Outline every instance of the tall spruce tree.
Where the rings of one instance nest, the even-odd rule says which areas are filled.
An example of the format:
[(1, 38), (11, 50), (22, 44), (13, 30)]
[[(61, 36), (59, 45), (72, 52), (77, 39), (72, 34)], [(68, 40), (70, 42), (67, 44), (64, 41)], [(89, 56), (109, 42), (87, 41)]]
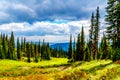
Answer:
[(73, 59), (73, 55), (72, 44), (72, 35), (70, 35), (70, 40), (68, 52), (68, 59)]
[(107, 4), (109, 5), (106, 7), (107, 16), (106, 14), (106, 19), (105, 19), (108, 25), (107, 24), (107, 29), (106, 34), (107, 32), (107, 38), (112, 41), (112, 44), (113, 48), (120, 48), (120, 0), (108, 0)]
[(31, 60), (31, 56), (30, 45), (31, 44), (27, 43), (26, 44), (27, 56), (27, 62), (29, 62), (30, 64)]
[(76, 44), (75, 39), (74, 37), (73, 49), (73, 58), (75, 59), (76, 48)]
[(23, 53), (24, 49), (23, 38), (22, 36), (21, 41), (21, 50)]
[(17, 38), (17, 59), (20, 60), (21, 58), (21, 52), (20, 45), (19, 38)]
[(9, 39), (8, 42), (8, 52), (7, 59), (12, 59), (11, 47), (11, 44)]
[(3, 50), (3, 34), (1, 34), (0, 43), (0, 59), (5, 59), (6, 56)]
[(38, 48), (37, 44), (34, 45), (35, 57), (35, 62), (38, 62)]
[(7, 53), (8, 49), (7, 51), (8, 48), (6, 39), (5, 34), (3, 34), (2, 43), (2, 51), (4, 55), (4, 58), (7, 58)]
[(41, 54), (41, 44), (39, 43), (41, 43), (39, 39), (38, 46), (38, 55), (40, 58)]
[(85, 40), (84, 31), (84, 27), (82, 26), (81, 35), (81, 39), (80, 48), (80, 52), (81, 52), (80, 57), (81, 59), (80, 58), (81, 61), (85, 59), (84, 56), (85, 58)]
[(46, 60), (50, 60), (50, 56), (51, 52), (49, 47), (47, 47), (47, 52), (46, 50), (47, 55), (46, 56)]
[(23, 45), (23, 51), (26, 52), (26, 38), (24, 38)]
[(44, 59), (44, 53), (47, 53), (45, 52), (46, 50), (46, 45), (44, 39), (41, 46), (41, 59)]
[(112, 49), (110, 44), (107, 39), (105, 34), (103, 32), (103, 37), (101, 41), (100, 49), (102, 53), (101, 59), (111, 59), (112, 57)]
[(90, 43), (87, 43), (86, 46), (85, 50), (84, 59), (86, 61), (90, 61), (91, 60), (91, 56), (88, 44)]
[(7, 34), (6, 36), (6, 40), (5, 38), (6, 42), (6, 58), (9, 59), (9, 53), (8, 55), (9, 47), (9, 39)]
[(99, 7), (97, 7), (95, 20), (94, 33), (94, 59), (97, 59), (98, 50), (98, 46), (99, 34), (100, 23), (99, 18), (100, 20)]
[(80, 35), (80, 34), (78, 34), (76, 46), (76, 52), (75, 57), (75, 61), (81, 60), (81, 59), (80, 52), (81, 54), (80, 47), (81, 42)]
[(31, 52), (31, 57), (34, 57), (35, 56), (34, 51), (34, 45), (32, 41), (31, 42), (30, 50)]
[(14, 34), (15, 33), (11, 32), (10, 43), (9, 42), (10, 46), (10, 53), (12, 57), (12, 59), (16, 59), (15, 50), (15, 43), (14, 38)]
[(94, 13), (92, 13), (91, 19), (91, 23), (89, 33), (89, 43), (88, 44), (91, 56), (91, 61), (93, 58), (93, 53), (94, 55), (93, 50), (93, 43), (94, 39), (93, 41), (94, 37), (94, 33), (93, 35), (94, 27)]
[(86, 58), (84, 58), (85, 54), (85, 42), (84, 29), (82, 25), (81, 34), (82, 35), (78, 34), (77, 42), (76, 46), (76, 50), (75, 59), (77, 61), (80, 60), (78, 61), (82, 61)]

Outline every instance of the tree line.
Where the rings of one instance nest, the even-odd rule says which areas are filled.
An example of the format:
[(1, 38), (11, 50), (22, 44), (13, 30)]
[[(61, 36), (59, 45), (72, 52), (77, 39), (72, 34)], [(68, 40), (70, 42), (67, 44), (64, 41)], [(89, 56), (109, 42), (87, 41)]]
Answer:
[(49, 43), (46, 43), (44, 39), (43, 42), (37, 41), (39, 42), (30, 42), (26, 41), (26, 38), (21, 38), (21, 41), (20, 38), (17, 38), (16, 42), (15, 39), (14, 34), (15, 33), (11, 32), (11, 36), (9, 38), (8, 35), (4, 34), (1, 33), (0, 38), (0, 59), (4, 59), (19, 60), (24, 60), (24, 58), (27, 58), (27, 60), (25, 61), (29, 62), (34, 61), (34, 62), (38, 62), (42, 60), (50, 60), (50, 57), (66, 57), (66, 51), (65, 51), (61, 48), (58, 49), (57, 47), (55, 48), (50, 48), (50, 47)]
[(86, 61), (95, 60), (106, 59), (110, 59), (114, 61), (119, 60), (120, 60), (120, 1), (118, 0), (108, 0), (107, 4), (109, 5), (106, 8), (107, 15), (105, 16), (106, 26), (106, 31), (103, 32), (103, 36), (100, 42), (99, 43), (100, 22), (100, 16), (99, 7), (97, 7), (95, 15), (92, 11), (91, 19), (90, 21), (91, 23), (89, 33), (89, 39), (86, 41), (85, 42), (84, 27), (82, 26), (81, 32), (82, 33), (78, 34), (77, 41), (76, 43), (74, 39), (74, 43), (72, 46), (72, 35), (70, 35), (70, 42), (68, 52), (69, 56), (68, 54), (68, 60), (69, 58), (71, 62), (76, 61)]

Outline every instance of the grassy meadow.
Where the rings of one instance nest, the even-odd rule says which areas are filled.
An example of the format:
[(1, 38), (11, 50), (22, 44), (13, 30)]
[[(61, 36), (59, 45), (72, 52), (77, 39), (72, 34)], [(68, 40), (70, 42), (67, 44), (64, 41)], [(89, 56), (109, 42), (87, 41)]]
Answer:
[(67, 58), (51, 58), (51, 60), (47, 61), (43, 61), (36, 63), (35, 62), (29, 63), (20, 61), (8, 60), (0, 60), (0, 80), (120, 80), (120, 65), (111, 61), (112, 60), (104, 60), (96, 61), (96, 60), (88, 62), (77, 62), (69, 64), (68, 63), (67, 64), (68, 60)]

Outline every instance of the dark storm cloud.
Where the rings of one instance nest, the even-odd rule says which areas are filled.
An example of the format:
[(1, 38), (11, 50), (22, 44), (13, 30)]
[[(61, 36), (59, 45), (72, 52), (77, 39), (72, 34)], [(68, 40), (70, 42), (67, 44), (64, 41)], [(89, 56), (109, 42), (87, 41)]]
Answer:
[(56, 20), (55, 19), (72, 20), (88, 19), (91, 14), (92, 11), (96, 11), (95, 10), (97, 6), (100, 6), (101, 12), (102, 13), (104, 13), (104, 8), (106, 4), (106, 0), (1, 0), (0, 3), (0, 24), (14, 22), (27, 22), (31, 23), (37, 21)]

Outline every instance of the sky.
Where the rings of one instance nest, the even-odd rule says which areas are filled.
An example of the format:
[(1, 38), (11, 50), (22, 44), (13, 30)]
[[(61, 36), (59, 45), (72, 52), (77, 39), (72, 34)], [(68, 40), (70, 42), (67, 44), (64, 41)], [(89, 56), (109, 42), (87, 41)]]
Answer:
[(105, 8), (107, 4), (107, 0), (0, 0), (0, 32), (3, 33), (10, 35), (11, 31), (13, 31), (16, 38), (19, 37), (27, 37), (25, 38), (29, 41), (36, 41), (45, 39), (46, 42), (68, 42), (70, 34), (72, 34), (75, 39), (80, 32), (81, 30), (82, 25), (84, 27), (84, 31), (85, 33), (86, 39), (88, 39), (90, 22), (91, 13), (94, 12), (95, 15), (97, 6), (99, 6), (100, 10), (101, 17), (100, 20), (101, 21), (100, 28), (100, 37), (105, 29), (105, 20), (104, 22), (105, 14)]

